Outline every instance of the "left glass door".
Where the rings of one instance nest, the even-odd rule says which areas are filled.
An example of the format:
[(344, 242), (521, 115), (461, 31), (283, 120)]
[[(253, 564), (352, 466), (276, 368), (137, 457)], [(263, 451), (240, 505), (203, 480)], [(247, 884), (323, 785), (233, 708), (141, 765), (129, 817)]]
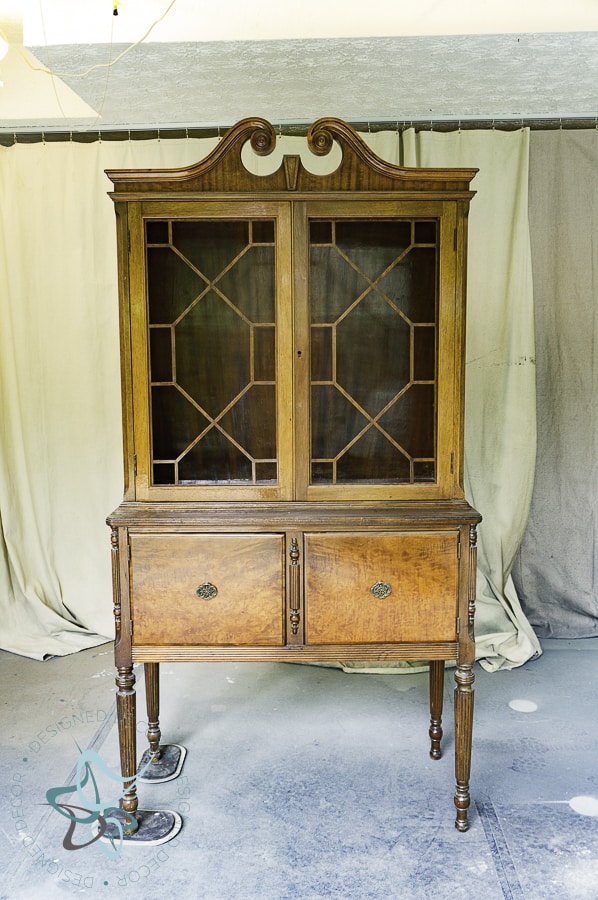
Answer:
[(291, 376), (289, 370), (292, 348), (290, 280), (289, 213), (288, 204), (234, 204), (179, 204), (165, 216), (159, 204), (144, 204), (133, 230), (131, 244), (135, 265), (131, 267), (132, 329), (143, 333), (144, 361), (134, 373), (135, 439), (138, 460), (137, 491), (153, 499), (292, 499)]

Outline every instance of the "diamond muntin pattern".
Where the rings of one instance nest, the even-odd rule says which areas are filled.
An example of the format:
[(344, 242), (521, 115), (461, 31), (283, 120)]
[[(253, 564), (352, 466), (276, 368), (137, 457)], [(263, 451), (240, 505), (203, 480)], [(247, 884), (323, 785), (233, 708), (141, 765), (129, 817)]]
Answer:
[(274, 222), (270, 220), (234, 220), (192, 220), (148, 223), (148, 264), (160, 285), (148, 299), (150, 306), (153, 451), (154, 467), (159, 483), (221, 482), (254, 483), (262, 478), (271, 482), (276, 473), (275, 267)]
[(352, 221), (342, 220), (313, 220), (310, 229), (310, 313), (312, 344), (312, 475), (317, 483), (388, 482), (430, 481), (434, 476), (436, 412), (436, 326), (437, 312), (436, 223), (405, 220)]

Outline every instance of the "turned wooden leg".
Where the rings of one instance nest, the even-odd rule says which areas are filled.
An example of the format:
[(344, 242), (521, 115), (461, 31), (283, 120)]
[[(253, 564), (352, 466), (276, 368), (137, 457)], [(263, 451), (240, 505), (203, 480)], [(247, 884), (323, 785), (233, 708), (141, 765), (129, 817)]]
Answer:
[(118, 667), (116, 681), (117, 690), (116, 701), (120, 749), (121, 769), (124, 785), (124, 795), (121, 801), (121, 806), (126, 814), (124, 830), (127, 835), (137, 832), (138, 824), (135, 817), (138, 805), (135, 783), (136, 769), (136, 707), (135, 678), (132, 665)]
[(444, 660), (435, 660), (430, 662), (429, 677), (430, 711), (430, 722), (429, 735), (431, 743), (430, 750), (430, 756), (434, 759), (440, 759), (441, 755), (441, 740), (443, 735), (442, 722), (444, 683), (445, 664)]
[(454, 800), (457, 811), (455, 826), (460, 831), (465, 831), (469, 828), (467, 814), (470, 803), (469, 781), (470, 777), (473, 717), (474, 695), (473, 686), (475, 678), (471, 664), (458, 665), (455, 675), (455, 764), (456, 790)]
[(157, 763), (161, 755), (159, 747), (160, 745), (161, 733), (159, 725), (159, 664), (146, 662), (144, 666), (148, 723), (147, 736), (152, 763)]

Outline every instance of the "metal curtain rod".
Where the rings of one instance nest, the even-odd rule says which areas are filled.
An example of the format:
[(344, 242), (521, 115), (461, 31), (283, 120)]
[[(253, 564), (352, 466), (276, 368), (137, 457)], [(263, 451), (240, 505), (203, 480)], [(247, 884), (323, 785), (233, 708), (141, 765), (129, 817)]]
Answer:
[[(19, 144), (72, 142), (83, 143), (93, 143), (99, 141), (115, 141), (165, 139), (207, 138), (220, 137), (230, 126), (206, 127), (148, 126), (133, 128), (124, 128), (84, 130), (32, 129), (23, 131), (0, 128), (0, 146)], [(515, 131), (525, 127), (531, 130), (586, 129), (598, 129), (598, 117), (536, 118), (515, 118), (428, 120), (391, 119), (372, 121), (351, 121), (351, 125), (359, 132), (375, 132), (393, 130), (401, 132), (412, 128), (416, 131), (450, 132), (457, 130), (490, 130)], [(275, 125), (277, 133), (301, 137), (306, 134), (310, 123)]]

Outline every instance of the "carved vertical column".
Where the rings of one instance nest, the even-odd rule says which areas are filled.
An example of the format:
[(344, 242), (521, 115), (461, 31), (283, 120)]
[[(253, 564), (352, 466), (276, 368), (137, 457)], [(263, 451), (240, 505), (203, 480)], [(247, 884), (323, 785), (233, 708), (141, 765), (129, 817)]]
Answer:
[(444, 660), (434, 660), (430, 662), (429, 682), (430, 702), (430, 722), (429, 735), (431, 743), (430, 752), (431, 758), (438, 759), (441, 757), (441, 749), (440, 745), (443, 734), (442, 723), (444, 680), (445, 663)]
[(300, 553), (297, 538), (293, 537), (291, 543), (289, 554), (290, 563), (289, 567), (290, 579), (289, 591), (290, 617), (291, 630), (293, 635), (297, 635), (299, 630), (300, 620), (300, 570), (299, 563)]
[(122, 588), (120, 562), (120, 534), (118, 528), (114, 527), (111, 530), (111, 548), (115, 629), (115, 659), (117, 667), (116, 685), (117, 689), (116, 697), (120, 752), (121, 770), (125, 792), (121, 805), (127, 814), (124, 829), (127, 834), (133, 834), (139, 826), (134, 816), (138, 804), (135, 786), (133, 780), (136, 774), (136, 708), (135, 679), (131, 657), (130, 628), (122, 629)]
[(475, 644), (474, 629), (477, 561), (477, 528), (473, 525), (469, 528), (468, 591), (467, 599), (468, 607), (467, 629), (460, 644), (459, 658), (455, 675), (455, 766), (456, 788), (454, 800), (457, 811), (455, 826), (460, 831), (466, 831), (468, 827), (468, 809), (470, 805), (470, 793), (469, 786), (471, 763), (475, 676), (473, 672), (473, 666), (475, 658)]
[(118, 667), (116, 680), (117, 692), (116, 699), (120, 749), (121, 769), (125, 791), (121, 804), (127, 815), (124, 828), (125, 833), (132, 834), (137, 831), (138, 824), (135, 818), (138, 802), (134, 780), (136, 773), (136, 707), (135, 676), (133, 672), (133, 665)]
[(149, 744), (149, 749), (153, 764), (157, 763), (161, 757), (160, 747), (161, 733), (159, 725), (159, 664), (146, 662), (144, 666), (148, 723), (147, 737)]
[(120, 581), (119, 556), (119, 542), (118, 529), (112, 526), (111, 533), (111, 555), (114, 611), (115, 623), (115, 645), (119, 645), (121, 634), (121, 604)]
[(470, 526), (469, 541), (469, 581), (468, 604), (468, 635), (471, 642), (475, 643), (474, 629), (475, 613), (476, 590), (477, 584), (476, 580), (477, 570), (477, 529), (475, 525)]

